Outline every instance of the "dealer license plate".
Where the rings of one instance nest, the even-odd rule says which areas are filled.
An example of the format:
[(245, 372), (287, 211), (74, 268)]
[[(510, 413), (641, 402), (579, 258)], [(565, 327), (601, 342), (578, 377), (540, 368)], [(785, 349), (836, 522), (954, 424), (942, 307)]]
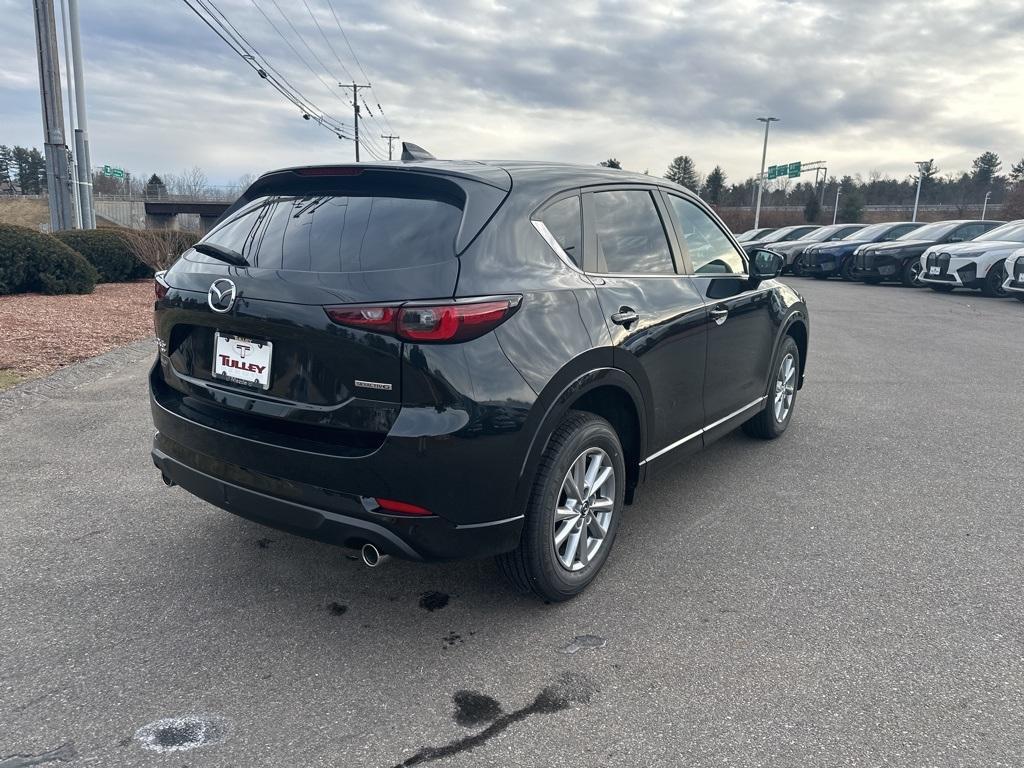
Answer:
[(940, 267), (934, 265), (929, 267), (929, 274), (932, 275), (939, 275), (940, 273)]
[(213, 372), (215, 377), (250, 386), (258, 387), (264, 390), (269, 389), (272, 352), (272, 343), (264, 341), (258, 341), (242, 337), (215, 332), (215, 350)]

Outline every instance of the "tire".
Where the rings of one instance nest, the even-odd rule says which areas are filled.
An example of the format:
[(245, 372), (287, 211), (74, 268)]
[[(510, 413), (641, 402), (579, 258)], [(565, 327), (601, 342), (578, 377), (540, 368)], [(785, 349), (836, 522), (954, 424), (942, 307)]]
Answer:
[(792, 266), (791, 270), (791, 274), (795, 276), (800, 277), (804, 276), (804, 271), (802, 261), (802, 256), (798, 256), (795, 260)]
[[(788, 427), (795, 409), (800, 367), (800, 353), (796, 343), (792, 337), (787, 335), (781, 344), (772, 368), (772, 384), (764, 408), (756, 415), (743, 424), (743, 430), (751, 437), (770, 440), (780, 437)], [(779, 417), (779, 411), (776, 407), (780, 395), (779, 384), (784, 379), (789, 383), (785, 385), (788, 390), (788, 404), (783, 415)], [(787, 361), (791, 363), (787, 369)]]
[[(526, 518), (519, 546), (516, 550), (497, 556), (498, 568), (513, 586), (523, 592), (532, 592), (545, 600), (556, 602), (568, 600), (583, 591), (596, 576), (609, 556), (622, 514), (626, 479), (624, 456), (617, 433), (605, 419), (590, 413), (571, 411), (553, 432), (539, 464), (526, 513)], [(589, 501), (605, 502), (607, 506), (590, 508), (582, 521), (568, 517), (557, 519), (556, 510), (573, 510), (580, 504), (568, 491), (569, 475), (582, 459), (587, 470), (597, 458), (601, 460), (599, 478), (604, 472), (604, 467), (611, 467), (611, 489), (606, 481)], [(580, 530), (586, 531), (587, 563), (580, 562)], [(602, 512), (593, 509), (609, 509), (603, 536), (599, 536)], [(571, 529), (558, 545), (555, 535), (566, 530), (566, 524)], [(574, 537), (577, 544), (574, 555), (570, 553)], [(589, 489), (583, 488), (580, 495), (587, 495)], [(577, 488), (580, 475), (576, 475)]]
[(1004, 298), (1008, 296), (1008, 292), (1003, 287), (1003, 283), (1006, 279), (1006, 272), (1004, 264), (1000, 262), (992, 266), (988, 271), (982, 283), (981, 288), (983, 295), (994, 298)]
[(866, 277), (861, 280), (866, 284), (871, 285), (878, 285), (882, 283), (884, 279), (877, 277)]
[(839, 275), (843, 280), (851, 282), (857, 281), (852, 273), (853, 263), (852, 257), (843, 261), (839, 269)]
[(950, 293), (954, 290), (954, 286), (946, 285), (941, 285), (929, 284), (928, 288), (930, 288), (934, 291), (941, 293)]
[(1019, 301), (1023, 303), (1024, 303), (1024, 295), (1016, 294), (1014, 297)]
[(901, 271), (900, 278), (902, 284), (906, 287), (920, 287), (919, 277), (921, 272), (920, 260), (911, 258), (906, 262)]

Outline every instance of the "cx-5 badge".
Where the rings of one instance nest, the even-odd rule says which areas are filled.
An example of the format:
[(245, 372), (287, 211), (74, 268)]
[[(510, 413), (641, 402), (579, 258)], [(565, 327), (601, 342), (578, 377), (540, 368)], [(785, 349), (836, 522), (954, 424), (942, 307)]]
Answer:
[(227, 313), (232, 307), (236, 297), (236, 287), (232, 280), (222, 278), (217, 280), (212, 283), (208, 291), (208, 305), (214, 311), (220, 313)]

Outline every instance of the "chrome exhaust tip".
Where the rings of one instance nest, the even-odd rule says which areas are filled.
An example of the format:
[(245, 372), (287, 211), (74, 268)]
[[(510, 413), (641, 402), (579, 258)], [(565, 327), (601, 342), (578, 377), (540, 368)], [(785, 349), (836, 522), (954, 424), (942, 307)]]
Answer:
[(370, 543), (365, 543), (361, 549), (361, 557), (363, 562), (367, 567), (374, 568), (381, 564), (388, 556), (380, 552), (376, 546)]

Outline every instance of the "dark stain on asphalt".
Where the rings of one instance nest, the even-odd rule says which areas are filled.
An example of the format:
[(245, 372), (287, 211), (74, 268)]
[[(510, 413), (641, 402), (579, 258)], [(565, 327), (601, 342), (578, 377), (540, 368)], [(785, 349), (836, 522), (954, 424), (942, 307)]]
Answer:
[(348, 609), (347, 605), (334, 601), (329, 607), (332, 614), (340, 616), (346, 613)]
[(134, 737), (144, 749), (164, 753), (184, 751), (207, 745), (221, 743), (226, 739), (232, 728), (232, 722), (222, 717), (199, 715), (160, 719), (137, 730)]
[(464, 727), (473, 727), (492, 722), (502, 715), (502, 705), (493, 697), (473, 691), (465, 690), (459, 690), (452, 696), (456, 709), (454, 716), (455, 722)]
[(450, 598), (448, 594), (435, 591), (429, 591), (420, 594), (419, 606), (427, 611), (432, 612), (443, 608), (447, 606)]
[(398, 765), (394, 768), (405, 768), (453, 756), (457, 754), (475, 749), (506, 730), (514, 724), (525, 720), (532, 715), (541, 714), (553, 714), (571, 707), (576, 704), (588, 704), (597, 688), (583, 675), (565, 673), (554, 683), (546, 687), (535, 697), (531, 703), (517, 710), (497, 717), (488, 727), (476, 734), (453, 741), (446, 745), (437, 747), (423, 747), (414, 755)]
[(65, 762), (73, 760), (78, 756), (72, 743), (68, 743), (56, 748), (36, 755), (22, 754), (0, 757), (0, 768), (25, 768), (57, 761)]
[(457, 644), (461, 644), (464, 642), (461, 635), (455, 632), (450, 632), (447, 636), (443, 638), (443, 648), (451, 647)]
[(258, 548), (266, 549), (270, 547), (274, 540), (269, 538), (261, 538), (256, 541)]

